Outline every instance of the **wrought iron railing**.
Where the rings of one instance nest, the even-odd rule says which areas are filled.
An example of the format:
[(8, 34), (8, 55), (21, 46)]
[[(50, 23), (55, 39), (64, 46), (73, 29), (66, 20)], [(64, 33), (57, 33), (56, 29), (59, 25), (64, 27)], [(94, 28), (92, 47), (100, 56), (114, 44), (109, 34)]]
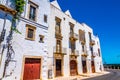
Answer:
[(78, 56), (79, 55), (79, 51), (77, 50), (72, 51), (72, 49), (70, 49), (70, 55), (74, 55)]
[(70, 32), (69, 35), (70, 38), (80, 39), (79, 38), (78, 34), (74, 33), (75, 32)]
[(55, 46), (54, 45), (53, 50), (54, 53), (65, 54), (63, 55), (67, 54), (67, 49), (62, 47), (63, 48), (61, 48)]

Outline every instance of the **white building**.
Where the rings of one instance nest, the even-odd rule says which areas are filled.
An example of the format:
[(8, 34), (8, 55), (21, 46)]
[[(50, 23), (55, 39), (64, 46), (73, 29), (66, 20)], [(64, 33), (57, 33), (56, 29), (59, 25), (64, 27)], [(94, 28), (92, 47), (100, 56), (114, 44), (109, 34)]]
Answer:
[[(0, 51), (0, 78), (5, 77), (5, 80), (19, 80), (34, 79), (40, 79), (47, 80), (47, 39), (48, 27), (47, 18), (49, 17), (50, 7), (49, 7), (50, 5), (48, 1), (46, 0), (26, 0), (26, 4), (24, 8), (24, 11), (17, 26), (17, 29), (23, 34), (14, 33), (12, 41), (12, 46), (15, 53), (15, 54), (12, 55), (12, 58), (7, 67), (6, 68), (5, 73), (4, 75), (5, 61), (7, 59), (6, 54), (7, 56), (7, 49), (6, 47), (3, 52), (3, 44), (4, 45), (6, 45), (6, 40), (9, 33), (11, 24), (12, 16), (13, 15), (15, 11), (12, 9), (15, 7), (11, 7), (14, 5), (14, 0), (0, 0), (0, 35), (2, 31), (4, 24), (5, 23), (5, 28), (6, 31), (4, 41), (2, 41)], [(6, 19), (6, 23), (5, 21), (5, 17)], [(7, 14), (7, 16), (4, 15)]]
[(84, 73), (88, 73), (101, 72), (103, 69), (102, 60), (100, 50), (99, 38), (98, 37), (93, 35), (93, 31), (90, 27), (83, 23), (81, 24), (72, 18), (72, 16), (68, 10), (65, 12), (62, 11), (57, 1), (58, 0), (54, 0), (56, 1), (51, 2), (50, 9), (50, 18), (48, 32), (48, 59), (48, 70), (51, 71), (52, 71), (52, 78), (58, 77), (59, 76), (63, 76), (67, 77), (71, 75), (79, 75)]
[(90, 27), (83, 23), (81, 24), (72, 18), (72, 16), (69, 11), (63, 12), (56, 0), (50, 3), (48, 0), (26, 0), (26, 4), (24, 8), (24, 11), (21, 16), (20, 19), (19, 23), (17, 25), (17, 29), (23, 34), (19, 34), (14, 32), (13, 37), (11, 44), (12, 43), (13, 54), (11, 54), (10, 59), (8, 66), (5, 65), (6, 60), (10, 57), (8, 55), (7, 42), (11, 24), (12, 18), (15, 13), (14, 7), (14, 3), (10, 1), (12, 0), (1, 0), (0, 3), (0, 37), (5, 31), (5, 35), (4, 40), (1, 36), (0, 38), (1, 42), (0, 43), (0, 78), (4, 78), (4, 80), (18, 80), (35, 79), (39, 79), (46, 80), (49, 78), (54, 78), (60, 76), (66, 77), (72, 75), (72, 76), (77, 75), (83, 74), (84, 73), (101, 72), (103, 69), (101, 54), (100, 49), (100, 44), (99, 39), (98, 37), (93, 35), (93, 31)]

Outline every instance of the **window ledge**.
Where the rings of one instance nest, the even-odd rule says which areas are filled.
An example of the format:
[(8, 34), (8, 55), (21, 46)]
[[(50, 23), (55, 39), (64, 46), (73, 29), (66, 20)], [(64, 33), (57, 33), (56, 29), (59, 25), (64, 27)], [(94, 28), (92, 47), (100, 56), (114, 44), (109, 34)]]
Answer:
[(35, 39), (31, 38), (25, 38), (26, 40), (35, 41)]

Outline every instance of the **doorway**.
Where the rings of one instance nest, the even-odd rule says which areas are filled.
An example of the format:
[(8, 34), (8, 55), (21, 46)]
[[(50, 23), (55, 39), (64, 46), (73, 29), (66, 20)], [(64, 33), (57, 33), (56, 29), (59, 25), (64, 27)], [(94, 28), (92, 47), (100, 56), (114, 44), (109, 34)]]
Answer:
[(62, 76), (62, 60), (60, 59), (56, 59), (56, 77), (61, 76)]
[(86, 61), (82, 61), (83, 71), (83, 73), (87, 73), (87, 70)]
[(91, 61), (92, 73), (95, 73), (95, 68), (94, 61)]
[(75, 60), (71, 60), (70, 63), (70, 75), (73, 76), (77, 75), (77, 64)]
[(24, 80), (29, 80), (40, 79), (41, 69), (41, 59), (35, 58), (25, 58), (24, 70), (23, 79)]

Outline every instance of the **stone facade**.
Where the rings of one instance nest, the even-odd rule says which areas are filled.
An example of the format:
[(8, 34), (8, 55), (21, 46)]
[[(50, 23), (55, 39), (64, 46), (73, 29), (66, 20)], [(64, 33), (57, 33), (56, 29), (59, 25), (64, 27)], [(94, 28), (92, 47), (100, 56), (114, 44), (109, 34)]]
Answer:
[[(24, 12), (23, 12), (17, 25), (17, 29), (23, 34), (19, 34), (14, 32), (12, 42), (12, 47), (15, 53), (12, 57), (13, 57), (6, 69), (5, 72), (5, 80), (25, 80), (24, 78), (27, 71), (26, 71), (31, 65), (33, 69), (35, 65), (40, 67), (36, 67), (41, 71), (38, 71), (39, 76), (36, 77), (40, 77), (36, 79), (39, 79), (46, 80), (49, 78), (54, 78), (60, 76), (62, 76), (66, 77), (72, 75), (77, 75), (85, 73), (100, 72), (103, 70), (102, 60), (101, 55), (99, 38), (98, 37), (93, 35), (93, 31), (89, 26), (84, 23), (80, 23), (73, 19), (69, 11), (63, 12), (62, 11), (59, 5), (56, 0), (50, 3), (48, 0), (26, 0), (26, 4), (24, 8)], [(3, 26), (6, 31), (4, 40), (1, 42), (0, 47), (0, 78), (4, 77), (3, 76), (5, 66), (5, 62), (7, 57), (7, 47), (6, 42), (9, 34), (12, 18), (14, 14), (14, 10), (13, 7), (7, 5), (11, 5), (4, 3), (8, 0), (4, 0), (0, 1), (0, 26), (1, 24), (0, 30), (0, 35), (3, 30)], [(33, 37), (32, 39), (28, 38), (29, 31), (31, 31), (31, 28), (33, 33)], [(34, 9), (35, 11), (35, 15), (31, 17), (30, 16), (30, 10), (32, 13), (32, 9), (34, 13)], [(31, 76), (32, 74), (32, 69), (30, 69), (31, 71)], [(29, 71), (28, 69), (28, 73), (29, 75)], [(5, 47), (4, 49), (2, 48)], [(39, 63), (41, 64), (36, 64)], [(34, 73), (35, 69), (33, 72)]]

